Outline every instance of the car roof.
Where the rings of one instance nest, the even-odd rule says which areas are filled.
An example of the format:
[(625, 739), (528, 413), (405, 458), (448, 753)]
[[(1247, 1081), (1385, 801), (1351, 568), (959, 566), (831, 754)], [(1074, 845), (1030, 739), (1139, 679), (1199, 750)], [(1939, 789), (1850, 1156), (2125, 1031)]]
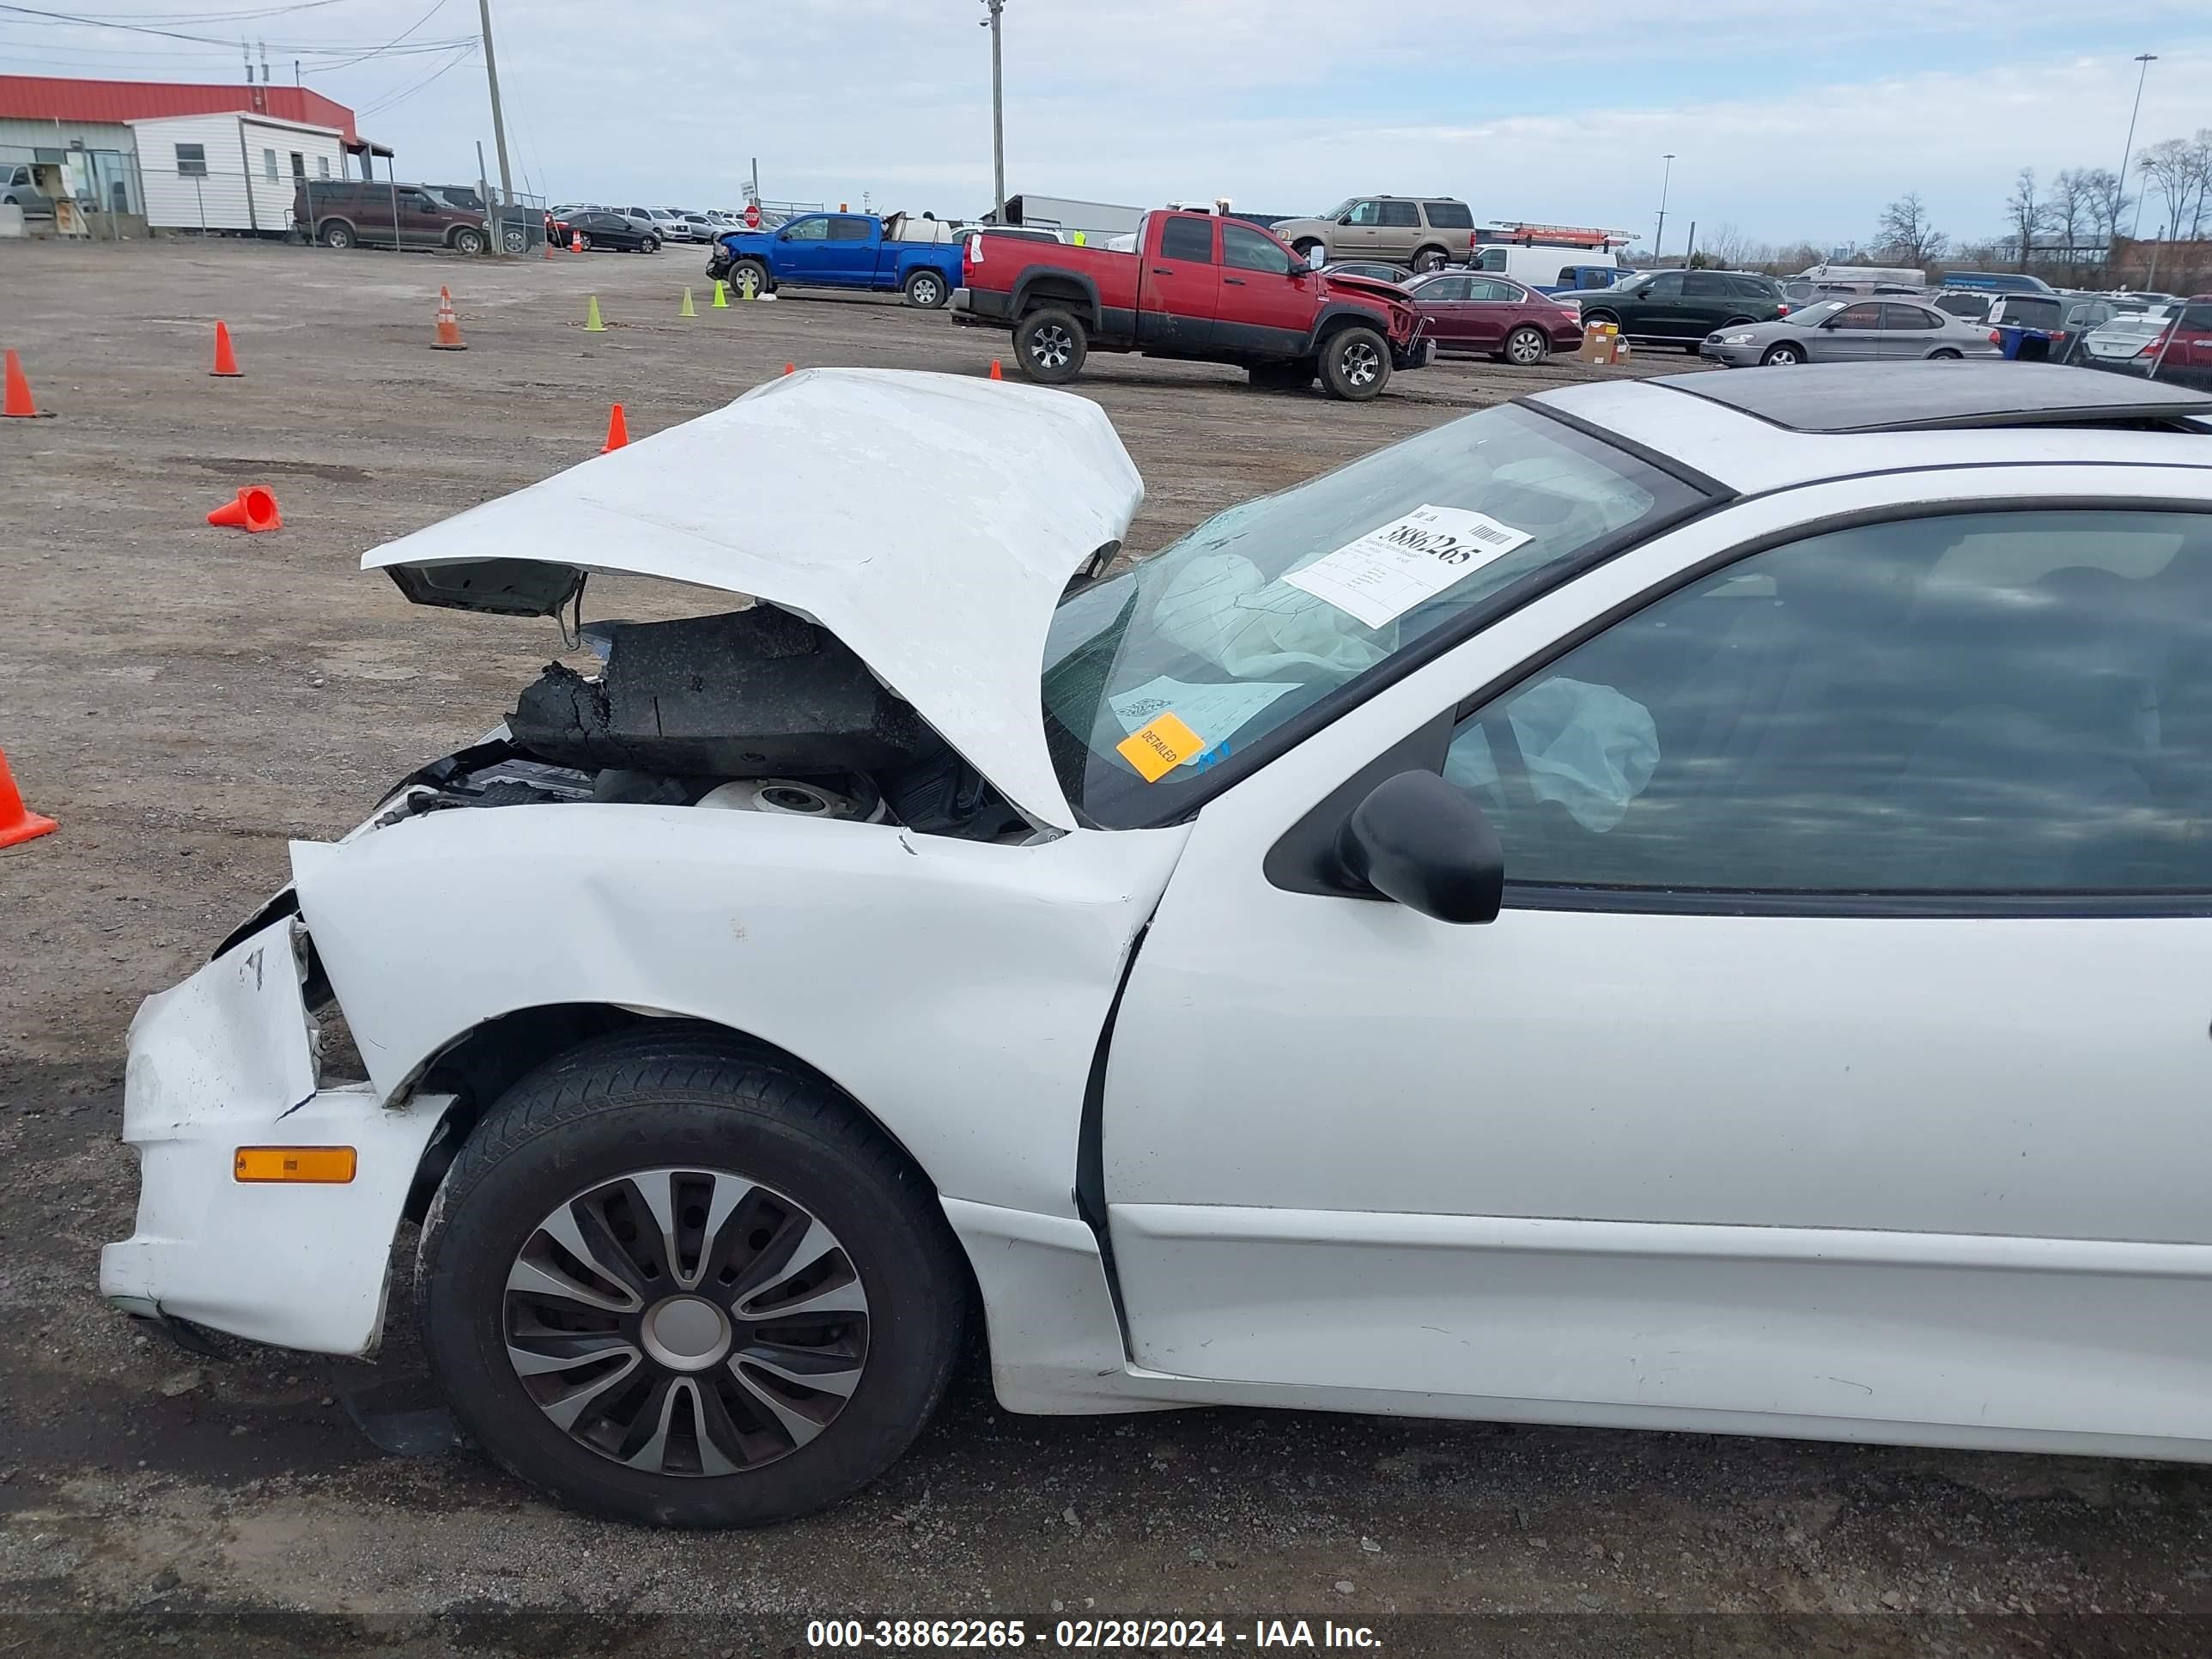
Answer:
[(1834, 364), (1715, 371), (1590, 383), (1533, 394), (1522, 400), (1736, 490), (1749, 492), (1875, 471), (2025, 462), (2079, 463), (2159, 460), (2172, 465), (2212, 466), (2212, 394), (2078, 367), (1978, 361)]
[(1834, 364), (1816, 376), (1704, 373), (1661, 377), (1652, 383), (1716, 402), (1794, 432), (1830, 434), (2094, 423), (2212, 415), (2212, 394), (2138, 379), (2046, 364), (1931, 362)]

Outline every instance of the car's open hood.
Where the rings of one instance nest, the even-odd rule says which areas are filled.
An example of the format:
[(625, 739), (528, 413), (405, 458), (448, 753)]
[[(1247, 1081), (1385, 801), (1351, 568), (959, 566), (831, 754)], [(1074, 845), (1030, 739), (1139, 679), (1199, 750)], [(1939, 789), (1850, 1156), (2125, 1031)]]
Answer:
[(937, 374), (816, 368), (769, 381), (722, 408), (369, 551), (362, 568), (388, 569), (417, 602), (533, 616), (557, 611), (585, 571), (645, 574), (753, 596), (804, 616), (833, 632), (1030, 818), (1062, 829), (1074, 823), (1047, 753), (1038, 685), (1047, 630), (1068, 578), (1101, 547), (1119, 543), (1143, 496), (1142, 481), (1103, 410), (1086, 399), (1059, 392)]
[(1393, 301), (1401, 305), (1411, 306), (1412, 297), (1405, 288), (1389, 281), (1352, 274), (1324, 272), (1325, 284), (1328, 289), (1353, 295)]

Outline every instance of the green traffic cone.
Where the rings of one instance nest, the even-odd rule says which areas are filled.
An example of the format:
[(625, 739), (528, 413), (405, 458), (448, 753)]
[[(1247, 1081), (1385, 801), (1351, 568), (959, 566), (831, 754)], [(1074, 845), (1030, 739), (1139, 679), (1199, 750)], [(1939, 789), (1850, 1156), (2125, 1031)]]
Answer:
[(606, 331), (601, 318), (599, 302), (595, 294), (588, 298), (587, 316), (584, 327), (586, 331), (597, 332)]
[(711, 303), (711, 308), (727, 308), (726, 284), (723, 279), (715, 279), (714, 297)]
[(696, 312), (692, 292), (688, 285), (684, 289), (679, 313), (680, 318), (696, 318)]

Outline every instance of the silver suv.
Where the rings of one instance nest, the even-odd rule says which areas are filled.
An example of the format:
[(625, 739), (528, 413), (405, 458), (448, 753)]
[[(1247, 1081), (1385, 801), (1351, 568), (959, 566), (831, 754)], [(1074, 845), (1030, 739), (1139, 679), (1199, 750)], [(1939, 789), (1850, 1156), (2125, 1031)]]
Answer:
[(1322, 216), (1278, 222), (1269, 228), (1306, 258), (1318, 247), (1331, 262), (1352, 259), (1389, 261), (1422, 272), (1469, 260), (1474, 246), (1474, 221), (1468, 206), (1455, 198), (1373, 196), (1352, 198)]

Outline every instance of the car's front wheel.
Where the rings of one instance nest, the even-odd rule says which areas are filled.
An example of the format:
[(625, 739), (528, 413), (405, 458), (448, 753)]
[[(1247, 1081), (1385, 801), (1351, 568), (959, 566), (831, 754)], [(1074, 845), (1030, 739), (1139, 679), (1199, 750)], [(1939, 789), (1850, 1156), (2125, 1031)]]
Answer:
[(643, 240), (641, 251), (649, 253), (656, 253), (660, 250), (661, 243), (659, 236), (649, 234)]
[(1794, 366), (1802, 364), (1807, 360), (1802, 347), (1785, 342), (1771, 346), (1762, 356), (1759, 361), (1763, 366)]
[(1390, 376), (1391, 366), (1387, 343), (1380, 333), (1367, 327), (1355, 326), (1344, 328), (1328, 340), (1320, 355), (1320, 374), (1323, 386), (1331, 395), (1344, 400), (1365, 401), (1378, 396)]
[(472, 257), (483, 254), (486, 246), (485, 237), (479, 230), (465, 228), (453, 232), (451, 245), (454, 251), (461, 254)]
[(739, 298), (749, 301), (757, 299), (768, 289), (767, 267), (755, 259), (738, 260), (732, 266), (729, 278), (730, 288)]
[(705, 1031), (636, 1031), (584, 1046), (522, 1079), (477, 1124), (441, 1187), (422, 1233), (416, 1289), (418, 1316), (430, 1365), (469, 1433), (514, 1474), (578, 1508), (634, 1522), (694, 1527), (765, 1525), (836, 1504), (880, 1474), (905, 1450), (937, 1406), (959, 1348), (967, 1289), (956, 1245), (921, 1174), (847, 1098), (809, 1073)]

